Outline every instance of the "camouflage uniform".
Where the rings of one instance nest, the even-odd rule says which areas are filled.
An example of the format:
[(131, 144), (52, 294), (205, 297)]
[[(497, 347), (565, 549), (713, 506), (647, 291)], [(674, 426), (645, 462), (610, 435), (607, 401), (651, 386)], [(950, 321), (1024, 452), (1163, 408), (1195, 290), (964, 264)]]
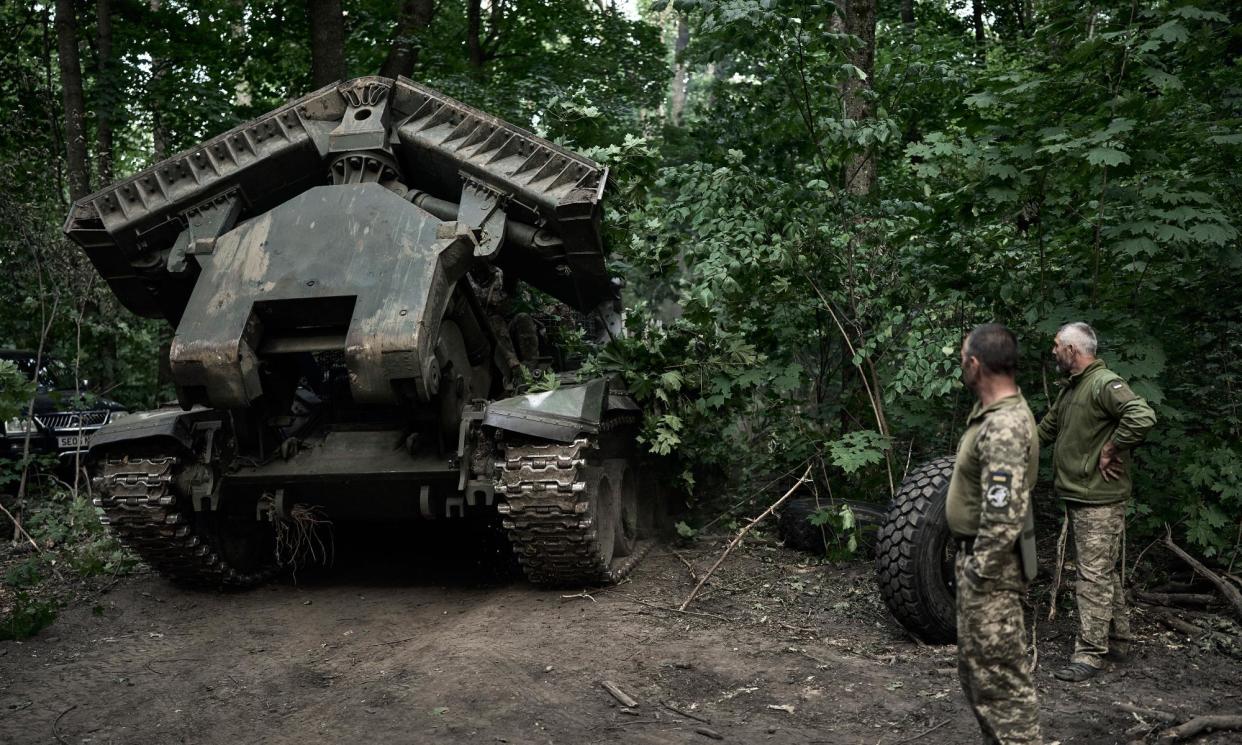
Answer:
[[(1110, 638), (1128, 646), (1131, 634), (1118, 561), (1125, 522), (1126, 505), (1131, 493), (1129, 450), (1143, 440), (1156, 421), (1151, 407), (1099, 359), (1067, 380), (1052, 407), (1039, 423), (1038, 434), (1042, 444), (1054, 443), (1053, 462), (1056, 492), (1065, 502), (1073, 531), (1077, 573), (1076, 594), (1080, 628), (1070, 663), (1081, 663), (1098, 670), (1104, 666), (1103, 656), (1110, 651)], [(1102, 448), (1111, 441), (1124, 461), (1121, 476), (1108, 482), (1097, 469)]]
[(1038, 447), (1034, 419), (1021, 393), (973, 409), (957, 452), (946, 508), (949, 524), (960, 545), (956, 561), (958, 669), (963, 691), (988, 743), (1041, 743), (1036, 692), (1031, 679), (1031, 665), (1027, 654), (1022, 596), (1026, 583), (1016, 545), (1030, 509), (1030, 492), (1038, 471)]
[(1110, 641), (1122, 643), (1118, 647), (1124, 649), (1131, 639), (1128, 610), (1119, 569), (1120, 540), (1125, 524), (1126, 505), (1123, 501), (1102, 505), (1077, 504), (1068, 508), (1073, 531), (1077, 571), (1076, 595), (1081, 627), (1070, 662), (1082, 662), (1098, 669), (1103, 664), (1101, 658), (1110, 651)]

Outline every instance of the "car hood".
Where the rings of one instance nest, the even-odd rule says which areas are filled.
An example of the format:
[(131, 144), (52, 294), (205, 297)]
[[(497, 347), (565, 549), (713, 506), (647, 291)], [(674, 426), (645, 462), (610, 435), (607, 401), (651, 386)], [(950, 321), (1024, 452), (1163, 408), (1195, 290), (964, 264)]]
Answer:
[(115, 412), (122, 411), (128, 411), (126, 407), (115, 401), (100, 397), (89, 397), (84, 394), (80, 397), (75, 405), (75, 390), (62, 390), (40, 391), (34, 398), (33, 414), (44, 414), (56, 412), (75, 411), (94, 411), (107, 410)]

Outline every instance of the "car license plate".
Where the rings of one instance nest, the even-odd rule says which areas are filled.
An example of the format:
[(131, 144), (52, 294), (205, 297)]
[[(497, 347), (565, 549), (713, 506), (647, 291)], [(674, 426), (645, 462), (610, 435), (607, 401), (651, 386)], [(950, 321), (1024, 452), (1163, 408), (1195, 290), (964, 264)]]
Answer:
[(90, 436), (84, 434), (82, 435), (58, 436), (58, 442), (59, 448), (83, 448), (88, 447)]

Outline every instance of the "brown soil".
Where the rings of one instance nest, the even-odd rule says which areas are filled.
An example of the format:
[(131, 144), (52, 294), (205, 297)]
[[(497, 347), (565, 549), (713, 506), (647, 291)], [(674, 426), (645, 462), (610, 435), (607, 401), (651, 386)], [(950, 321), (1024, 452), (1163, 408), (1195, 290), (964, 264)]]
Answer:
[[(517, 579), (489, 580), (471, 572), (426, 569), (446, 564), (428, 553), (400, 560), (369, 554), (335, 569), (246, 593), (216, 594), (182, 590), (151, 574), (132, 576), (63, 610), (56, 623), (31, 640), (0, 643), (0, 743), (211, 743), (356, 742), (405, 743), (708, 743), (700, 727), (739, 743), (977, 743), (978, 728), (964, 704), (956, 677), (953, 648), (916, 645), (886, 615), (866, 564), (825, 565), (759, 539), (733, 555), (686, 614), (674, 611), (694, 585), (682, 557), (702, 572), (718, 555), (724, 540), (706, 539), (686, 548), (657, 547), (625, 584), (589, 594), (538, 590)], [(1064, 685), (1050, 677), (1073, 641), (1073, 618), (1046, 623), (1046, 603), (1039, 612), (1037, 677), (1046, 739), (1066, 743), (1118, 743), (1144, 736), (1138, 718), (1114, 705), (1124, 701), (1177, 714), (1242, 713), (1242, 663), (1173, 635), (1139, 612), (1135, 627), (1143, 638), (1135, 660), (1086, 684)], [(599, 684), (610, 680), (640, 703), (626, 711)], [(1240, 742), (1237, 732), (1209, 735), (1198, 742)], [(700, 722), (672, 711), (664, 703), (708, 721)]]

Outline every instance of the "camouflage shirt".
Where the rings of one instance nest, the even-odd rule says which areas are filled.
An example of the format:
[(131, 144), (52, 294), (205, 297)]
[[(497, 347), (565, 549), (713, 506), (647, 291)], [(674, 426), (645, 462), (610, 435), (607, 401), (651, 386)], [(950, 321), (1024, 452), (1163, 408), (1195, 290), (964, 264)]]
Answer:
[(1033, 415), (1023, 396), (1019, 393), (997, 400), (985, 408), (977, 402), (967, 419), (967, 428), (960, 441), (948, 494), (946, 509), (949, 527), (957, 537), (974, 537), (973, 569), (980, 578), (997, 578), (1003, 561), (1008, 560), (1020, 536), (1038, 471), (1039, 442)]

